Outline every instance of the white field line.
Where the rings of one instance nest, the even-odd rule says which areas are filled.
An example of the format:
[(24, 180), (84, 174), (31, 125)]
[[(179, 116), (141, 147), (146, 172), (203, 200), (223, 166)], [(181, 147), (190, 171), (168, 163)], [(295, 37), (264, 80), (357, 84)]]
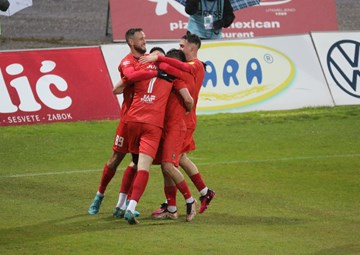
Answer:
[[(314, 156), (292, 157), (288, 157), (268, 159), (248, 160), (238, 160), (218, 162), (211, 162), (195, 163), (199, 166), (214, 165), (235, 164), (252, 164), (256, 163), (277, 162), (284, 161), (307, 160), (313, 160), (331, 158), (341, 158), (356, 157), (360, 157), (360, 154), (341, 154), (337, 155), (322, 155)], [(0, 175), (0, 179), (11, 178), (27, 177), (46, 176), (58, 175), (69, 174), (75, 174), (82, 173), (80, 174), (95, 172), (99, 172), (102, 170), (100, 169), (74, 170), (57, 172), (35, 173), (18, 174), (10, 175)]]

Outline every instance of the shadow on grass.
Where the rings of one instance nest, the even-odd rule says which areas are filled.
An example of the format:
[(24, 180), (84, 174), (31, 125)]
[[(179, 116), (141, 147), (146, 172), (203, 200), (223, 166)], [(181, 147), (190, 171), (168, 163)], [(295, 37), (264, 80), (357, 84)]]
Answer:
[(110, 216), (101, 214), (95, 215), (80, 214), (60, 219), (51, 220), (31, 225), (4, 229), (0, 229), (0, 246), (10, 246), (17, 243), (36, 242), (61, 236), (113, 230), (116, 231), (127, 231), (135, 230), (139, 228), (167, 226), (168, 225), (177, 226), (183, 224), (193, 224), (197, 226), (205, 224), (216, 225), (291, 225), (304, 223), (304, 221), (296, 218), (272, 217), (251, 216), (253, 217), (213, 213), (208, 214), (197, 215), (194, 221), (190, 223), (185, 223), (185, 216), (181, 215), (178, 220), (155, 220), (150, 217), (141, 217), (139, 225), (134, 226), (129, 224), (123, 219), (115, 219)]
[(0, 247), (10, 247), (15, 244), (19, 244), (36, 242), (61, 236), (72, 235), (113, 230), (116, 231), (129, 231), (151, 226), (157, 226), (175, 224), (175, 225), (185, 223), (181, 221), (161, 220), (154, 220), (149, 217), (141, 217), (139, 226), (130, 225), (123, 219), (116, 219), (111, 216), (100, 214), (96, 215), (80, 214), (60, 219), (56, 219), (30, 225), (4, 229), (0, 229)]

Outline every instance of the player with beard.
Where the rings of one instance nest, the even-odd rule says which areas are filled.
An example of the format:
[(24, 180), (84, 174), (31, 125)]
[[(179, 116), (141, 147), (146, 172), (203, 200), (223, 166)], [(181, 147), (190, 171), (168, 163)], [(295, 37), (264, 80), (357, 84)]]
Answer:
[[(115, 175), (117, 168), (128, 152), (128, 142), (126, 125), (124, 119), (131, 104), (134, 92), (133, 83), (144, 79), (149, 79), (157, 76), (157, 66), (149, 64), (143, 65), (138, 63), (139, 58), (145, 54), (146, 50), (146, 45), (145, 34), (141, 28), (130, 28), (125, 35), (126, 41), (130, 49), (130, 53), (122, 59), (118, 68), (122, 82), (128, 84), (123, 91), (123, 96), (124, 100), (122, 104), (121, 115), (119, 124), (117, 128), (113, 148), (112, 146), (113, 152), (110, 158), (104, 166), (103, 171), (98, 190), (93, 201), (88, 210), (88, 214), (98, 214), (104, 195), (106, 189), (109, 183)], [(128, 183), (128, 179), (133, 179), (137, 171), (136, 164), (131, 162), (124, 172), (123, 176), (124, 184)], [(130, 187), (124, 185), (120, 190), (126, 190)], [(116, 216), (118, 212), (114, 211), (114, 216)], [(133, 161), (136, 161), (136, 155), (134, 155), (135, 159)]]
[[(136, 166), (132, 161), (129, 167), (135, 165), (135, 167), (130, 170), (124, 172), (120, 189), (119, 194), (118, 201), (114, 210), (113, 215), (116, 218), (123, 218), (125, 213), (126, 208), (128, 204), (128, 198), (131, 197), (132, 187), (132, 183), (136, 175)], [(132, 97), (133, 95), (134, 85), (129, 86), (121, 80), (116, 85), (113, 90), (113, 94), (120, 94), (130, 88), (132, 91)], [(165, 53), (163, 49), (159, 47), (154, 47), (150, 50), (150, 54), (165, 55)], [(135, 66), (135, 69), (140, 69), (142, 65), (137, 63)], [(133, 214), (138, 218), (139, 214), (136, 210)], [(137, 154), (132, 156), (137, 157)], [(127, 106), (130, 107), (130, 105)]]

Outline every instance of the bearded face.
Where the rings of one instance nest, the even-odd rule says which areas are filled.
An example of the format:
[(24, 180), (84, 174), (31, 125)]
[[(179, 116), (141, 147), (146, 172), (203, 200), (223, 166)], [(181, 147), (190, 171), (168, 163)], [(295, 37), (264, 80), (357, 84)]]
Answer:
[(142, 54), (146, 53), (146, 45), (145, 34), (142, 30), (141, 32), (136, 32), (132, 41), (132, 45), (134, 50), (135, 50), (142, 55)]
[(139, 53), (141, 54), (145, 54), (146, 52), (146, 46), (145, 45), (141, 46), (137, 45), (134, 45), (134, 49)]

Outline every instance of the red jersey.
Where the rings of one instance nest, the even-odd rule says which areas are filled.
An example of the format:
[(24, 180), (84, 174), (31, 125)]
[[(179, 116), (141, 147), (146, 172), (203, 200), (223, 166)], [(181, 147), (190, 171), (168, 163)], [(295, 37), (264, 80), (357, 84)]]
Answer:
[(205, 73), (204, 65), (203, 64), (200, 60), (196, 59), (187, 63), (192, 67), (192, 73), (194, 74), (195, 78), (195, 82), (193, 83), (194, 87), (193, 88), (189, 88), (189, 91), (194, 101), (194, 106), (192, 110), (189, 114), (185, 116), (185, 120), (187, 127), (191, 129), (195, 129), (196, 125), (196, 108), (200, 91), (203, 81)]
[(171, 91), (173, 86), (171, 82), (158, 78), (146, 79), (148, 80), (139, 81), (134, 84), (134, 94), (133, 101), (127, 113), (126, 118), (126, 122), (136, 122), (145, 123), (157, 126), (163, 128), (166, 105)]
[(134, 57), (130, 52), (121, 62), (118, 68), (119, 71), (122, 79), (126, 84), (129, 84), (146, 79), (150, 79), (157, 76), (157, 66), (153, 63), (141, 64), (137, 61), (140, 59)]
[(130, 107), (132, 100), (134, 92), (134, 87), (131, 83), (131, 85), (126, 86), (123, 91), (123, 102), (121, 108), (121, 117), (125, 116), (126, 113)]
[[(181, 130), (186, 129), (186, 125), (184, 121), (185, 114), (186, 110), (184, 104), (182, 96), (178, 92), (173, 91), (170, 95), (166, 108), (165, 123), (166, 128), (175, 129), (179, 129)], [(166, 63), (160, 63), (158, 68), (169, 74), (178, 78), (174, 82), (174, 87), (179, 90), (183, 88), (188, 88), (188, 86), (192, 87), (194, 82), (194, 77), (190, 73), (182, 71)]]
[(179, 60), (162, 56), (159, 56), (157, 60), (165, 62), (183, 71), (190, 73), (194, 78), (194, 82), (188, 84), (188, 88), (190, 93), (194, 100), (194, 106), (190, 114), (185, 116), (185, 120), (187, 127), (191, 129), (195, 129), (196, 125), (196, 107), (198, 100), (199, 93), (200, 91), (205, 74), (205, 71), (203, 63), (197, 59), (187, 62), (182, 62)]
[(148, 79), (156, 76), (157, 74), (156, 70), (157, 68), (154, 63), (149, 63), (145, 65), (141, 65), (138, 61), (139, 59), (135, 57), (130, 53), (124, 57), (121, 61), (118, 68), (121, 78), (127, 85), (123, 92), (123, 101), (121, 111), (122, 116), (124, 116), (130, 107), (133, 97), (134, 92), (133, 83), (139, 80)]
[[(186, 125), (184, 120), (186, 109), (185, 109), (182, 96), (177, 92), (174, 89), (170, 94), (166, 107), (165, 117), (164, 121), (166, 130), (167, 129), (171, 129), (186, 130)], [(179, 80), (175, 80), (174, 83), (180, 83), (186, 86), (184, 82)]]

